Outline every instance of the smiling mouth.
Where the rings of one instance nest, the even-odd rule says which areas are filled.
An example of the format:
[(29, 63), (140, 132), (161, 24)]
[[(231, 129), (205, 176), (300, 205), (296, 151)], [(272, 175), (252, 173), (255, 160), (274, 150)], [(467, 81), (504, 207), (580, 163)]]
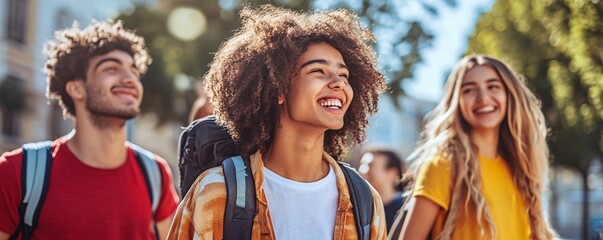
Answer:
[(341, 109), (343, 104), (342, 105), (342, 101), (340, 99), (332, 98), (326, 98), (322, 99), (319, 99), (318, 102), (322, 107), (324, 107), (332, 109)]
[(121, 95), (125, 95), (130, 96), (134, 98), (138, 98), (138, 94), (137, 93), (133, 88), (127, 87), (114, 87), (111, 92), (114, 94)]
[(474, 112), (479, 114), (480, 113), (490, 113), (495, 111), (497, 109), (493, 106), (484, 106), (486, 107), (481, 107), (476, 109), (475, 111), (474, 109)]

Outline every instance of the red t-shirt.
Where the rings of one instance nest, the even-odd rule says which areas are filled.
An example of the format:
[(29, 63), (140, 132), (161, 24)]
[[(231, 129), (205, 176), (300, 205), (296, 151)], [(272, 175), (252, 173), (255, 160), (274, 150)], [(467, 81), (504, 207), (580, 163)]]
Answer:
[[(98, 169), (84, 164), (70, 151), (64, 141), (59, 140), (54, 142), (53, 157), (48, 192), (41, 211), (38, 226), (33, 235), (33, 239), (152, 239), (151, 203), (144, 177), (137, 162), (133, 151), (129, 148), (126, 162), (120, 167), (113, 169)], [(22, 149), (3, 154), (0, 158), (0, 231), (10, 234), (14, 233), (19, 222), (19, 214), (18, 210), (22, 199), (21, 183)], [(178, 197), (172, 183), (172, 177), (167, 162), (156, 155), (156, 159), (159, 163), (162, 175), (162, 189), (161, 198), (155, 217), (156, 222), (164, 220), (172, 214), (177, 207)]]

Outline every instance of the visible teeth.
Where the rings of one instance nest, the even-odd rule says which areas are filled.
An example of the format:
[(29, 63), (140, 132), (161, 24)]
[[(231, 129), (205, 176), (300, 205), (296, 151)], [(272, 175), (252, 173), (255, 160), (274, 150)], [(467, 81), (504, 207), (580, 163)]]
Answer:
[(329, 105), (334, 106), (341, 107), (341, 105), (342, 105), (340, 100), (336, 99), (332, 100), (329, 100)]
[(481, 113), (494, 111), (494, 107), (492, 106), (485, 106), (487, 107), (483, 107), (476, 110), (477, 113)]
[(340, 109), (342, 106), (341, 100), (337, 99), (329, 99), (327, 100), (322, 100), (320, 101), (320, 105), (324, 107)]

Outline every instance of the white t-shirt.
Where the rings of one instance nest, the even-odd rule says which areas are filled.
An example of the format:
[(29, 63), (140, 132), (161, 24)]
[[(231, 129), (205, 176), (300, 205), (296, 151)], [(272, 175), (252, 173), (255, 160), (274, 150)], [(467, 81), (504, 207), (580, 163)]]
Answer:
[(277, 239), (282, 240), (294, 239), (298, 240), (305, 239), (311, 240), (328, 239), (333, 239), (338, 201), (338, 191), (336, 181), (336, 176), (332, 167), (326, 177), (315, 182), (306, 183), (294, 181), (284, 178), (264, 167), (263, 169), (264, 177), (264, 182), (263, 184), (274, 231)]

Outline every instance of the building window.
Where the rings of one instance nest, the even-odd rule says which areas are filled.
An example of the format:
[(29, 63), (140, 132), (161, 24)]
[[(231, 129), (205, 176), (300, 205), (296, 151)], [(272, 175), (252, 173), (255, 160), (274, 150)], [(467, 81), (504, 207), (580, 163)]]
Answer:
[(27, 0), (8, 0), (8, 8), (6, 9), (7, 19), (7, 35), (8, 39), (17, 42), (21, 43), (25, 43), (26, 20), (27, 8)]
[(20, 113), (24, 111), (26, 107), (26, 98), (24, 82), (20, 78), (9, 75), (0, 80), (0, 117), (2, 134), (10, 136), (18, 136), (20, 127), (19, 124), (20, 123), (19, 118)]
[(68, 133), (70, 129), (69, 121), (64, 118), (63, 111), (57, 101), (51, 101), (50, 106), (50, 120), (49, 118), (50, 123), (49, 134), (51, 139), (55, 139), (64, 135)]
[(2, 123), (2, 134), (9, 136), (13, 136), (14, 137), (19, 135), (19, 114), (11, 110), (1, 109), (2, 115), (1, 119)]

